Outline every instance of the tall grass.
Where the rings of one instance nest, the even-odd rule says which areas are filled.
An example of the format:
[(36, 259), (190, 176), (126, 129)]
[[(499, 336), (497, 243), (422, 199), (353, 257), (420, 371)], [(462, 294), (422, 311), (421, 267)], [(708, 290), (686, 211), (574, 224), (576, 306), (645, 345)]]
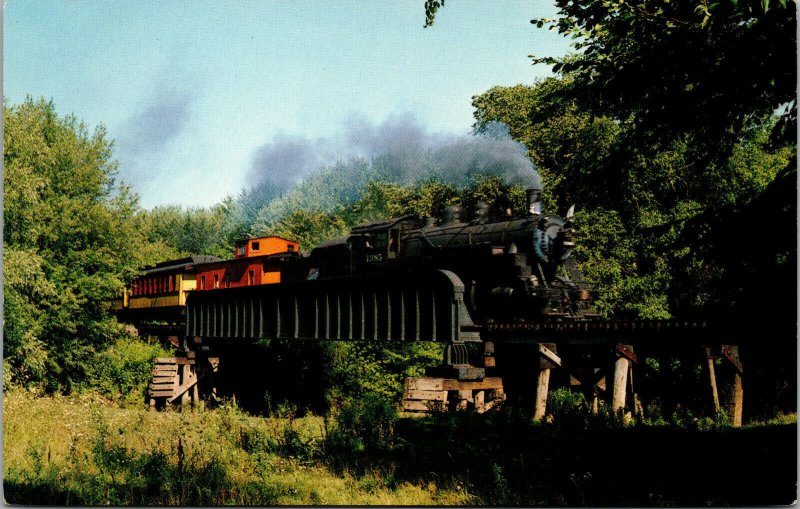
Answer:
[(552, 393), (553, 422), (533, 423), (528, 415), (509, 409), (489, 415), (462, 413), (419, 419), (398, 419), (392, 405), (377, 397), (347, 402), (326, 418), (308, 414), (298, 419), (289, 409), (283, 417), (253, 417), (228, 402), (212, 410), (152, 412), (140, 407), (120, 407), (96, 395), (40, 397), (23, 390), (11, 390), (4, 399), (4, 483), (6, 502), (32, 504), (133, 505), (275, 505), (279, 504), (390, 505), (766, 505), (791, 503), (796, 497), (796, 419), (793, 415), (760, 425), (735, 430), (723, 421), (702, 422), (687, 414), (676, 419), (626, 422), (607, 412), (589, 415), (583, 399), (565, 391)]
[(299, 418), (261, 418), (248, 416), (229, 403), (213, 411), (153, 412), (140, 408), (121, 408), (95, 395), (40, 397), (23, 390), (13, 390), (4, 396), (4, 482), (6, 502), (26, 504), (91, 505), (229, 505), (323, 504), (346, 505), (383, 504), (397, 505), (466, 504), (472, 500), (464, 490), (440, 489), (427, 483), (387, 483), (383, 477), (372, 473), (356, 476), (348, 472), (334, 474), (320, 460), (325, 442), (325, 423), (323, 418), (314, 416)]

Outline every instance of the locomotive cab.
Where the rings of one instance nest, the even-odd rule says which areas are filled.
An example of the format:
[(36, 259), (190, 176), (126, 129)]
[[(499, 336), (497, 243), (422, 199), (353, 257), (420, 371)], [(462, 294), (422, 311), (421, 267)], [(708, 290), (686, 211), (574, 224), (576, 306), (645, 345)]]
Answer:
[(394, 263), (400, 256), (402, 233), (411, 228), (417, 227), (419, 220), (410, 216), (395, 219), (370, 223), (353, 228), (348, 240), (351, 250), (354, 264), (358, 265), (364, 269), (385, 267)]
[(311, 252), (311, 266), (317, 270), (321, 278), (380, 273), (400, 262), (402, 238), (405, 232), (420, 227), (422, 222), (413, 215), (384, 221), (378, 221), (357, 226), (352, 229), (350, 235), (322, 243)]

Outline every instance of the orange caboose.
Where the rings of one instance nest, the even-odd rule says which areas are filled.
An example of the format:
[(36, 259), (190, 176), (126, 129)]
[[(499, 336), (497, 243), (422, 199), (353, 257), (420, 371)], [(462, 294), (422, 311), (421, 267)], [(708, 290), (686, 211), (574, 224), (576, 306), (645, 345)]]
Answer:
[(210, 263), (198, 267), (197, 280), (197, 291), (277, 283), (281, 281), (281, 265), (287, 258), (296, 257), (298, 252), (298, 244), (290, 240), (275, 236), (239, 240), (235, 243), (234, 259)]

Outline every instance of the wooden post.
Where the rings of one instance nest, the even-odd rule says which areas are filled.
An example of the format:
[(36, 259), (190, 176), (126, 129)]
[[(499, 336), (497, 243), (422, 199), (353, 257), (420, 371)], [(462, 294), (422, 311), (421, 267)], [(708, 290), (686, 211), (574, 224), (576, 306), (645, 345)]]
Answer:
[(734, 375), (734, 379), (732, 395), (732, 402), (731, 406), (732, 422), (733, 426), (740, 427), (743, 422), (743, 387), (741, 374), (737, 371)]
[(477, 413), (483, 413), (485, 410), (485, 393), (483, 390), (475, 391), (474, 398), (474, 406)]
[(536, 394), (534, 414), (534, 420), (540, 420), (544, 419), (546, 412), (546, 404), (548, 395), (550, 372), (550, 367), (546, 368), (540, 368), (538, 373)]
[(722, 345), (722, 355), (732, 364), (735, 369), (732, 386), (728, 403), (728, 410), (733, 426), (738, 427), (742, 425), (743, 411), (743, 386), (742, 379), (743, 369), (739, 355), (739, 347), (736, 345)]
[(538, 371), (534, 412), (534, 420), (543, 420), (546, 414), (546, 407), (549, 389), (550, 373), (551, 368), (561, 366), (561, 360), (556, 353), (556, 345), (551, 343), (538, 344)]
[(705, 347), (706, 365), (709, 378), (710, 389), (710, 393), (712, 401), (712, 409), (715, 416), (719, 413), (721, 409), (717, 384), (715, 370), (715, 362), (716, 356), (712, 355), (711, 347)]
[[(181, 372), (180, 382), (181, 386), (186, 383), (190, 376), (190, 366), (186, 364), (182, 364), (180, 368)], [(183, 407), (188, 403), (189, 403), (190, 395), (187, 389), (180, 397), (180, 402)]]
[(634, 384), (633, 375), (634, 372), (633, 367), (633, 363), (631, 363), (629, 368), (628, 381), (629, 389), (632, 396), (633, 404), (633, 411), (635, 415), (639, 418), (643, 417), (643, 407), (638, 393)]
[(458, 390), (458, 400), (456, 408), (458, 410), (465, 410), (468, 408), (468, 404), (472, 403), (473, 399), (472, 390)]
[(616, 415), (620, 410), (624, 412), (625, 407), (627, 380), (629, 368), (629, 362), (628, 358), (618, 353), (614, 366), (612, 404), (612, 410)]
[(197, 381), (194, 385), (192, 389), (192, 405), (194, 406), (198, 404), (199, 402), (199, 374), (195, 373), (197, 377)]

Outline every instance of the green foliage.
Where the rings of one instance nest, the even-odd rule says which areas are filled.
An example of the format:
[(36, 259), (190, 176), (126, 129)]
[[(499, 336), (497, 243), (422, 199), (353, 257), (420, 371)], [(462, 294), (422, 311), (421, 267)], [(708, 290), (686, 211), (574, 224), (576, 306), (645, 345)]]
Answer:
[(162, 246), (162, 259), (168, 259), (197, 254), (203, 254), (215, 256), (225, 259), (231, 257), (235, 241), (247, 236), (247, 232), (242, 227), (237, 204), (230, 198), (226, 198), (220, 203), (209, 208), (190, 207), (184, 210), (181, 206), (157, 206), (150, 210), (142, 210), (137, 214), (135, 219), (141, 231), (145, 232), (149, 242)]
[(313, 437), (309, 438), (305, 438), (292, 424), (291, 418), (288, 423), (284, 428), (283, 433), (278, 442), (276, 450), (285, 457), (295, 460), (300, 464), (311, 464), (321, 453), (319, 441)]
[(548, 411), (552, 417), (552, 423), (565, 429), (584, 429), (588, 426), (590, 410), (588, 403), (583, 394), (571, 391), (567, 388), (558, 388), (549, 392), (547, 404)]
[(423, 375), (425, 367), (437, 364), (442, 360), (443, 346), (437, 343), (423, 342), (385, 344), (350, 342), (329, 342), (325, 344), (325, 355), (324, 366), (329, 405), (335, 408), (344, 404), (347, 400), (368, 397), (378, 397), (397, 402), (402, 394), (403, 382), (406, 377)]
[(300, 244), (301, 249), (310, 250), (322, 241), (327, 240), (343, 235), (349, 231), (347, 225), (342, 218), (335, 214), (330, 214), (320, 211), (299, 209), (290, 212), (272, 225), (261, 230), (256, 226), (255, 235), (275, 235), (294, 240)]
[(133, 220), (137, 207), (137, 199), (128, 188), (115, 182), (116, 166), (111, 157), (111, 145), (102, 126), (90, 134), (85, 126), (72, 116), (59, 118), (52, 103), (28, 101), (16, 106), (4, 105), (4, 212), (5, 218), (4, 239), (5, 289), (4, 357), (11, 369), (11, 383), (45, 383), (49, 390), (68, 390), (85, 376), (85, 366), (94, 351), (119, 334), (120, 328), (107, 312), (108, 301), (118, 296), (125, 282), (143, 265), (154, 262), (160, 255), (160, 246), (149, 244)]
[(120, 408), (86, 394), (37, 398), (27, 391), (16, 389), (4, 396), (4, 496), (9, 503), (51, 505), (132, 505), (136, 506), (221, 505), (251, 506), (266, 505), (403, 505), (464, 504), (470, 496), (462, 490), (421, 481), (396, 483), (382, 475), (346, 473), (336, 475), (326, 464), (327, 458), (322, 455), (325, 435), (323, 418), (314, 416), (292, 419), (251, 417), (228, 403), (216, 409), (197, 412), (153, 412), (140, 408)]
[(149, 344), (137, 339), (127, 338), (121, 338), (94, 354), (93, 358), (88, 362), (86, 370), (87, 378), (85, 382), (86, 387), (97, 391), (104, 396), (115, 401), (136, 404), (141, 404), (144, 400), (145, 390), (152, 376), (153, 358), (158, 357), (167, 357), (171, 355), (171, 351), (158, 344)]
[(785, 63), (796, 60), (796, 8), (786, 1), (669, 2), (660, 0), (610, 2), (599, 0), (578, 3), (558, 0), (558, 18), (533, 20), (538, 27), (546, 25), (575, 40), (573, 46), (579, 53), (567, 59), (540, 58), (533, 61), (552, 64), (554, 72), (575, 77), (570, 95), (579, 99), (596, 112), (622, 120), (633, 119), (637, 138), (664, 143), (688, 135), (698, 151), (693, 155), (700, 160), (719, 161), (727, 157), (729, 150), (754, 118), (764, 118), (785, 105), (785, 121), (790, 125), (783, 142), (794, 143), (796, 129), (795, 68)]
[(9, 382), (14, 381), (24, 383), (42, 379), (46, 370), (47, 347), (41, 338), (45, 319), (43, 306), (37, 306), (37, 303), (45, 303), (55, 298), (56, 294), (55, 286), (47, 280), (43, 270), (44, 260), (31, 250), (20, 250), (10, 247), (5, 247), (3, 256), (4, 276), (4, 315), (5, 319), (4, 334), (4, 361)]
[(329, 451), (340, 454), (357, 455), (389, 450), (393, 443), (395, 426), (398, 418), (395, 404), (391, 401), (377, 395), (371, 395), (350, 401), (339, 408), (335, 418), (333, 428), (328, 432), (327, 445)]
[(426, 16), (425, 27), (432, 26), (434, 23), (436, 14), (440, 7), (444, 6), (444, 0), (426, 0), (425, 5), (425, 12)]

